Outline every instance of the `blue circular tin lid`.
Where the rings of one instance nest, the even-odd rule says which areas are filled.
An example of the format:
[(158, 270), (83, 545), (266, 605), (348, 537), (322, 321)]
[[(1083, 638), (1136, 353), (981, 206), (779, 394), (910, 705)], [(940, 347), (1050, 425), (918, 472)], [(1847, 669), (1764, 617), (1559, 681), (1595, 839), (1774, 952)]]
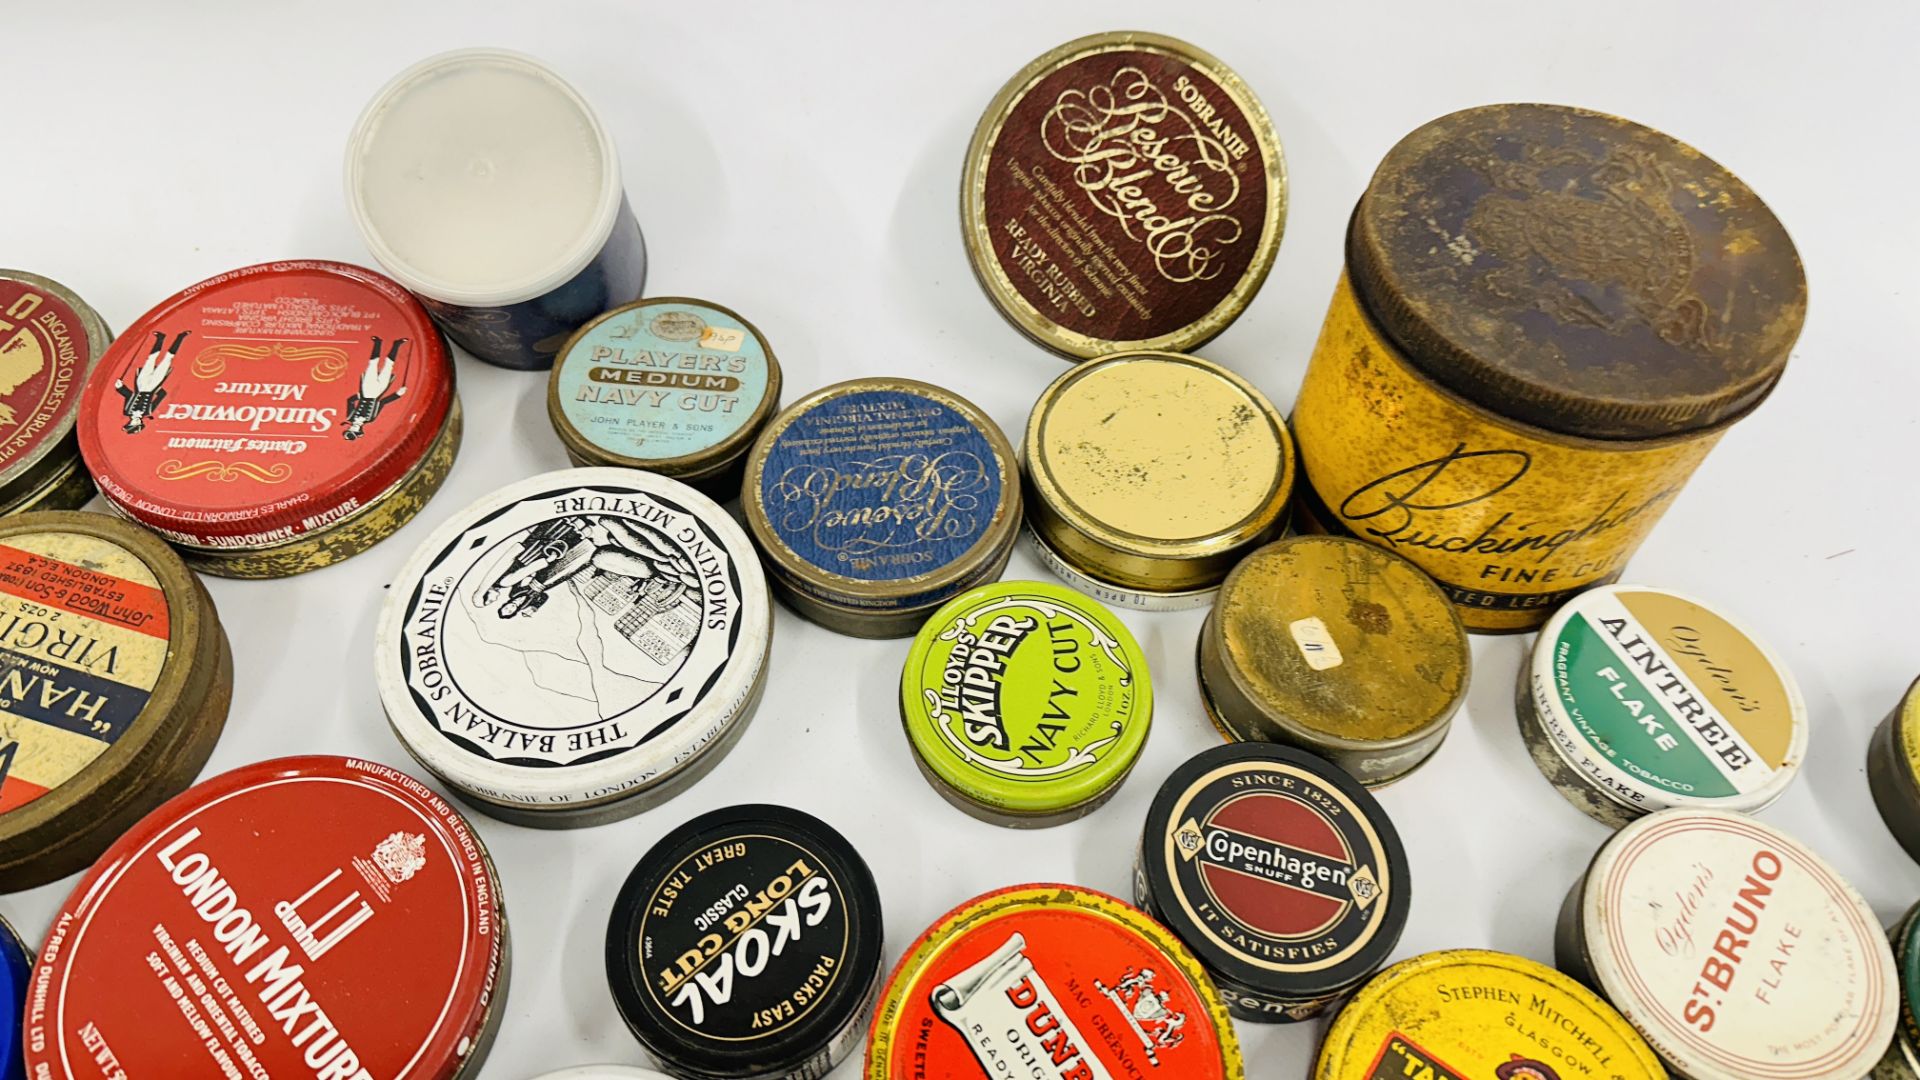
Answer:
[(25, 1080), (22, 1041), (23, 1008), (27, 996), (32, 964), (31, 954), (14, 929), (4, 918), (0, 918), (0, 1080)]

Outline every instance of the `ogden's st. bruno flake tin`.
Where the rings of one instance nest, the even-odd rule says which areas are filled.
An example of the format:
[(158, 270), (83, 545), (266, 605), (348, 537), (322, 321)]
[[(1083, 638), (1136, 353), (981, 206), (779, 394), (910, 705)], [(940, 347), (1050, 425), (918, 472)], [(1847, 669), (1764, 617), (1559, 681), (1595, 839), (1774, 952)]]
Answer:
[(1920, 680), (1916, 680), (1870, 739), (1867, 760), (1867, 775), (1872, 796), (1888, 829), (1912, 858), (1920, 862)]
[(1330, 759), (1367, 785), (1382, 785), (1401, 778), (1430, 758), (1443, 741), (1468, 688), (1472, 660), (1465, 630), (1443, 593), (1409, 561), (1353, 539), (1312, 536), (1288, 538), (1257, 550), (1230, 573), (1202, 630), (1197, 651), (1203, 705), (1229, 739), (1289, 743)]
[(1148, 737), (1153, 713), (1152, 687), (1146, 657), (1128, 628), (1094, 599), (1052, 583), (1005, 580), (976, 588), (946, 603), (918, 632), (901, 673), (901, 715), (915, 760), (934, 788), (953, 805), (986, 821), (1018, 828), (1060, 824), (1091, 812), (1112, 797), (1132, 769)]
[(1000, 577), (1018, 533), (1021, 499), (1015, 455), (1001, 431), (977, 406), (943, 389), (904, 378), (868, 378), (839, 383), (815, 392), (787, 409), (763, 431), (748, 457), (741, 497), (742, 512), (781, 595), (801, 615), (840, 633), (866, 638), (912, 635), (938, 606), (959, 592)]
[(1809, 1080), (1866, 1076), (1895, 1036), (1901, 986), (1889, 944), (1871, 908), (1830, 866), (1803, 845), (1750, 817), (1718, 811), (1674, 809), (1647, 816), (1617, 832), (1603, 847), (1564, 905), (1555, 944), (1558, 966), (1600, 991), (1637, 1029), (1680, 1080)]
[(1754, 812), (1772, 803), (1797, 776), (1808, 744), (1808, 715), (1796, 683), (1780, 659), (1736, 621), (1695, 599), (1663, 589), (1619, 584), (1588, 591), (1561, 608), (1543, 628), (1521, 673), (1516, 704), (1522, 733), (1535, 763), (1569, 802), (1597, 820), (1616, 827), (1667, 806)]
[(975, 275), (994, 304), (1014, 326), (1043, 346), (1072, 360), (1132, 348), (1187, 350), (1213, 338), (1240, 315), (1265, 279), (1279, 246), (1286, 213), (1287, 185), (1280, 146), (1267, 114), (1247, 85), (1218, 59), (1185, 42), (1145, 32), (1109, 32), (1074, 40), (1039, 57), (1013, 77), (988, 105), (969, 145), (961, 192), (962, 231)]
[(1806, 283), (1793, 243), (1763, 202), (1725, 168), (1675, 139), (1616, 117), (1561, 106), (1522, 104), (1469, 109), (1435, 120), (1406, 137), (1383, 159), (1350, 224), (1346, 264), (1291, 416), (1301, 453), (1303, 505), (1319, 525), (1392, 548), (1419, 564), (1447, 590), (1473, 631), (1529, 630), (1584, 587), (1612, 581), (1721, 435), (1772, 391), (1806, 313)]
[(223, 576), (278, 577), (313, 569), (364, 551), (411, 519), (438, 488), (458, 447), (460, 425), (451, 357), (424, 309), (397, 284), (371, 271), (341, 263), (299, 261), (253, 265), (203, 281), (170, 298), (131, 324), (97, 366), (81, 400), (79, 445), (105, 499), (115, 510), (172, 540), (198, 570)]
[(81, 871), (145, 814), (192, 783), (211, 753), (227, 718), (233, 679), (232, 655), (211, 599), (177, 554), (156, 536), (117, 518), (82, 511), (23, 514), (0, 520), (0, 766), (0, 892), (32, 887)]
[(1234, 1017), (1278, 1023), (1309, 1019), (1373, 974), (1395, 949), (1411, 907), (1408, 860), (1397, 832), (1383, 809), (1361, 785), (1328, 761), (1292, 748), (1253, 743), (1212, 748), (1183, 763), (1162, 785), (1149, 810), (1135, 868), (1135, 900), (1170, 929), (1201, 959)]
[(771, 604), (760, 565), (744, 532), (716, 503), (679, 482), (635, 469), (577, 469), (548, 473), (511, 484), (455, 514), (415, 549), (389, 593), (376, 633), (376, 677), (390, 723), (410, 754), (476, 809), (518, 824), (553, 827), (596, 824), (655, 805), (706, 773), (733, 743), (759, 699), (771, 640)]
[(0, 269), (0, 515), (39, 510), (76, 509), (92, 498), (94, 489), (81, 459), (74, 428), (82, 390), (92, 369), (113, 339), (102, 318), (77, 295), (56, 281), (23, 271)]
[(1920, 917), (1920, 904), (1906, 913), (1890, 931), (1889, 936), (1895, 958), (1900, 1000), (1896, 1037), (1871, 1075), (1871, 1080), (1920, 1080), (1920, 1015), (1915, 1012), (1920, 1003)]
[(33, 954), (5, 918), (0, 918), (0, 1080), (25, 1080), (23, 1037), (23, 1021), (25, 1006), (29, 996), (30, 976), (34, 960)]
[(33, 1075), (73, 1077), (211, 1075), (465, 1080), (477, 1073), (498, 1023), (508, 967), (499, 880), (476, 833), (444, 800), (413, 778), (380, 764), (335, 757), (298, 757), (258, 763), (203, 782), (158, 809), (107, 852), (54, 918), (38, 967), (26, 1022), (27, 1064)]
[(1454, 950), (1429, 953), (1399, 963), (1377, 976), (1344, 1005), (1323, 1040), (1312, 1080), (1668, 1080), (1660, 1060), (1625, 1020), (1607, 1004), (1563, 974), (1520, 956), (1481, 950)]
[(673, 1075), (701, 1080), (817, 1080), (853, 1050), (865, 1032), (882, 971), (884, 930), (878, 889), (864, 860), (842, 835), (813, 816), (780, 806), (744, 805), (712, 811), (675, 828), (642, 857), (615, 900), (606, 935), (606, 970), (616, 1003), (630, 1030), (653, 1058)]
[(1206, 605), (1214, 589), (1246, 552), (1282, 533), (1295, 476), (1294, 451), (1284, 421), (1267, 399), (1247, 381), (1208, 360), (1166, 353), (1134, 352), (1105, 357), (1067, 371), (1043, 392), (1030, 414), (1023, 447), (1028, 519), (1044, 558), (1106, 585), (1101, 598), (1141, 610)]
[(998, 890), (971, 900), (938, 919), (902, 956), (883, 992), (868, 1042), (864, 1076), (869, 1080), (972, 1080), (1029, 1074), (1064, 1080), (1117, 1080), (1122, 1077), (1163, 1077), (1184, 1080), (1244, 1080), (1244, 1065), (1228, 1014), (1199, 962), (1167, 930), (1135, 908), (1101, 893), (1071, 885), (1033, 884)]

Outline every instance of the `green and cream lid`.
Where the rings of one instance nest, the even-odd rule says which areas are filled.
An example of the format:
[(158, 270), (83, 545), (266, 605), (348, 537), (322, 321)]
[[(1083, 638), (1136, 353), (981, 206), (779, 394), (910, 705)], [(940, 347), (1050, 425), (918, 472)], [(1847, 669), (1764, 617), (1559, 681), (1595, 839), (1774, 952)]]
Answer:
[(1614, 584), (1583, 593), (1560, 609), (1544, 627), (1533, 649), (1528, 690), (1536, 722), (1560, 756), (1611, 799), (1641, 814), (1675, 806), (1749, 812), (1768, 806), (1791, 782), (1804, 760), (1808, 737), (1806, 708), (1796, 683), (1779, 658), (1735, 620), (1688, 596), (1657, 588)]
[(1005, 813), (1042, 815), (1066, 810), (1098, 798), (1125, 778), (1145, 744), (1151, 722), (1152, 694), (1146, 658), (1130, 632), (1110, 611), (1091, 598), (1060, 585), (1030, 581), (1003, 581), (975, 588), (951, 600), (931, 617), (916, 637), (901, 677), (902, 717), (915, 753), (937, 779), (970, 801)]

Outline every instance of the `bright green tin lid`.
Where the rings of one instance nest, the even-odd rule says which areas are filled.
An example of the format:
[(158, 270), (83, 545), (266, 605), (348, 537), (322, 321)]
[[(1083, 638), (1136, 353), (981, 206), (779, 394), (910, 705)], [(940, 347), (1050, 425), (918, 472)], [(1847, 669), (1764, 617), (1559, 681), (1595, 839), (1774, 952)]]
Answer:
[(1133, 766), (1149, 734), (1153, 702), (1146, 658), (1130, 632), (1107, 608), (1084, 594), (1052, 583), (1005, 580), (972, 589), (940, 607), (917, 634), (902, 674), (902, 715), (914, 752), (934, 780), (982, 810), (1017, 817), (1043, 817), (1089, 806), (1115, 790)]

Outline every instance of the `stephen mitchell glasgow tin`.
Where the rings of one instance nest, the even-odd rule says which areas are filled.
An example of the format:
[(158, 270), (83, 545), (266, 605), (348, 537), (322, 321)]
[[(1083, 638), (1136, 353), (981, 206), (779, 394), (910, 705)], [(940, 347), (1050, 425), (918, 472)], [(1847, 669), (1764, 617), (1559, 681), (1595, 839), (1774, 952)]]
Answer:
[(0, 269), (0, 514), (39, 510), (77, 509), (91, 499), (94, 488), (81, 457), (74, 429), (82, 390), (93, 367), (110, 345), (112, 336), (101, 317), (77, 295), (56, 281), (23, 271)]

